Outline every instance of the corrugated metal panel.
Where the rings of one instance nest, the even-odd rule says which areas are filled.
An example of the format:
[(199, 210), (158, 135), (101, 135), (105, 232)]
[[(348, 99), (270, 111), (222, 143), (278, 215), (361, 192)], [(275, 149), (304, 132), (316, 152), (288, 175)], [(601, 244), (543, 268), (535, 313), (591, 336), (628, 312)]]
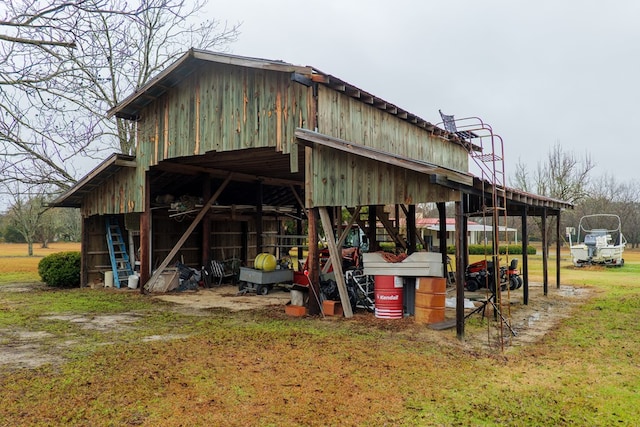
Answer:
[(468, 171), (468, 154), (464, 147), (442, 138), (431, 135), (428, 131), (396, 117), (387, 112), (324, 86), (319, 86), (318, 93), (318, 129), (320, 133), (380, 149), (409, 158), (421, 160), (459, 171)]

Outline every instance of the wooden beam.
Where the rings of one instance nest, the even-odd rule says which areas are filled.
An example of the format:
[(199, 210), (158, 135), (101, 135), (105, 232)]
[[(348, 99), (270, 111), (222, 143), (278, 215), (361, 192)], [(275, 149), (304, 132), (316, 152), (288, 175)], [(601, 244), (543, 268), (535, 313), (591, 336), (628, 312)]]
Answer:
[(182, 247), (186, 240), (188, 239), (195, 228), (209, 211), (210, 207), (218, 198), (231, 180), (233, 173), (229, 172), (225, 180), (210, 199), (206, 203), (193, 221), (176, 244), (162, 262), (149, 281), (151, 285), (157, 280), (169, 263)]
[(560, 225), (560, 211), (558, 210), (556, 218), (556, 285), (557, 289), (560, 289), (560, 284), (561, 276), (560, 278), (561, 271), (560, 264), (561, 252), (561, 248), (560, 246), (561, 242), (560, 238), (561, 234)]
[[(204, 173), (215, 178), (224, 178), (231, 172), (226, 170), (209, 168), (201, 166), (188, 165), (180, 163), (162, 162), (152, 167), (155, 169), (185, 175), (196, 175)], [(249, 182), (262, 181), (265, 185), (284, 186), (294, 185), (293, 186), (303, 187), (304, 183), (299, 181), (261, 176), (243, 173), (233, 172), (233, 180), (237, 182)]]
[(392, 223), (388, 219), (384, 217), (384, 211), (377, 211), (376, 213), (378, 218), (386, 230), (396, 243), (400, 244), (406, 251), (407, 247), (407, 243), (400, 237), (398, 232), (394, 228)]
[(542, 244), (542, 252), (543, 274), (543, 292), (544, 296), (548, 296), (548, 249), (547, 226), (547, 211), (544, 207), (542, 214), (541, 220)]
[[(338, 248), (342, 248), (342, 246), (347, 237), (352, 226), (355, 222), (361, 210), (361, 206), (357, 206), (354, 212), (350, 212), (351, 217), (346, 227), (341, 234), (337, 242)], [(332, 260), (330, 258), (325, 264), (322, 270), (323, 273), (327, 273), (332, 264)]]
[[(329, 247), (329, 251), (334, 267), (335, 279), (337, 284), (341, 302), (343, 307), (344, 316), (347, 318), (353, 317), (353, 313), (347, 290), (341, 263), (341, 255), (338, 251), (335, 240), (332, 238), (328, 238), (327, 241)], [(322, 224), (324, 230), (332, 230), (330, 218), (326, 206), (318, 208)]]
[(523, 209), (521, 216), (521, 222), (522, 234), (521, 238), (522, 248), (522, 262), (521, 271), (523, 279), (523, 304), (528, 306), (529, 294), (529, 287), (528, 264), (528, 255), (527, 250), (529, 239), (528, 241), (527, 209)]
[(464, 340), (465, 326), (464, 297), (464, 290), (465, 280), (464, 276), (465, 264), (465, 257), (463, 253), (465, 249), (466, 231), (464, 225), (467, 221), (464, 211), (464, 203), (462, 200), (455, 202), (455, 220), (456, 224), (455, 229), (456, 251), (456, 272), (455, 276), (456, 280), (456, 331), (458, 340)]
[(152, 232), (151, 227), (152, 210), (151, 209), (151, 192), (149, 171), (147, 171), (144, 178), (145, 182), (144, 191), (144, 209), (140, 216), (140, 245), (139, 249), (140, 255), (140, 293), (144, 293), (145, 289), (144, 285), (149, 281), (151, 272), (150, 245)]
[(320, 271), (319, 266), (318, 234), (317, 219), (317, 208), (311, 208), (308, 212), (308, 238), (309, 242), (307, 263), (308, 265), (308, 276), (310, 284), (309, 305), (309, 315), (316, 315), (322, 312), (319, 299), (318, 298), (320, 294), (319, 275)]

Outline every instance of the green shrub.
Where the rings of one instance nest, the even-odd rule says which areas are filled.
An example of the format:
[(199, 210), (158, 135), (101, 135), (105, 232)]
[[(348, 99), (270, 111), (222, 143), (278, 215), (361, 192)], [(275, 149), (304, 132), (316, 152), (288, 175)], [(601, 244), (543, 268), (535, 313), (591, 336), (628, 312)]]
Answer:
[(394, 252), (396, 248), (396, 246), (395, 242), (379, 242), (379, 246), (382, 251), (389, 252)]
[[(470, 255), (478, 255), (491, 254), (492, 249), (491, 246), (479, 245), (469, 245), (468, 249)], [(499, 254), (507, 254), (507, 248), (510, 255), (522, 255), (522, 245), (514, 244), (507, 246), (503, 245), (499, 247)], [(536, 248), (530, 245), (527, 248), (527, 254), (532, 255), (536, 255)], [(450, 254), (455, 255), (455, 246), (449, 245), (447, 248), (447, 253)]]
[(80, 279), (81, 257), (80, 252), (74, 251), (62, 252), (52, 254), (45, 257), (38, 263), (38, 272), (43, 282), (50, 286), (59, 287), (74, 287), (80, 285)]

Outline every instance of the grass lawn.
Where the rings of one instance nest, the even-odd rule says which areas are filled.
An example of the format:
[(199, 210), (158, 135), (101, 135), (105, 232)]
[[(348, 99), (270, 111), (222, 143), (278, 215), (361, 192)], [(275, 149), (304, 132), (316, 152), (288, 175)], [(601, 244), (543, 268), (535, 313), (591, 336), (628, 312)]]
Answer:
[[(572, 268), (567, 258), (562, 264), (563, 284), (591, 288), (591, 296), (541, 339), (531, 344), (489, 352), (469, 343), (457, 341), (454, 330), (433, 331), (410, 320), (384, 321), (362, 313), (352, 319), (288, 318), (280, 308), (235, 313), (224, 309), (188, 310), (134, 292), (99, 289), (9, 291), (11, 285), (0, 286), (0, 361), (10, 352), (33, 350), (51, 356), (53, 361), (34, 367), (0, 366), (0, 425), (21, 426), (115, 426), (132, 425), (155, 426), (328, 426), (411, 426), (444, 425), (587, 426), (636, 425), (640, 416), (640, 285), (640, 252), (628, 251), (624, 268)], [(530, 258), (531, 281), (541, 277), (540, 259)], [(468, 325), (470, 332), (487, 328), (478, 319)], [(555, 272), (550, 275), (550, 295), (555, 287)]]
[(36, 282), (41, 280), (37, 272), (38, 264), (42, 258), (53, 253), (69, 251), (80, 251), (80, 244), (68, 242), (56, 242), (48, 245), (48, 248), (41, 248), (39, 244), (34, 244), (33, 248), (34, 256), (28, 256), (28, 248), (27, 244), (12, 244), (4, 243), (0, 244), (0, 285), (4, 283), (19, 283)]

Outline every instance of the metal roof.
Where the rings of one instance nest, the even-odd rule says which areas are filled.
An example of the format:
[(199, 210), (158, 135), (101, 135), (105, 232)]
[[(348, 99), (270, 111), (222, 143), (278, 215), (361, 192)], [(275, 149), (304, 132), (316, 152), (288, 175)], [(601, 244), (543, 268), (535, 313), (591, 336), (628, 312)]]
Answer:
[(99, 187), (108, 179), (123, 168), (129, 167), (136, 168), (135, 156), (114, 153), (106, 159), (63, 194), (49, 204), (49, 206), (60, 207), (70, 207), (77, 208), (81, 207), (82, 200), (85, 196)]
[(361, 89), (334, 76), (323, 72), (313, 66), (299, 66), (279, 60), (272, 60), (219, 53), (192, 48), (152, 79), (107, 112), (108, 117), (114, 116), (131, 120), (137, 120), (142, 109), (192, 74), (203, 62), (215, 63), (282, 72), (291, 73), (294, 80), (307, 85), (316, 82), (388, 113), (453, 142), (470, 145), (454, 133), (449, 132), (387, 101)]

